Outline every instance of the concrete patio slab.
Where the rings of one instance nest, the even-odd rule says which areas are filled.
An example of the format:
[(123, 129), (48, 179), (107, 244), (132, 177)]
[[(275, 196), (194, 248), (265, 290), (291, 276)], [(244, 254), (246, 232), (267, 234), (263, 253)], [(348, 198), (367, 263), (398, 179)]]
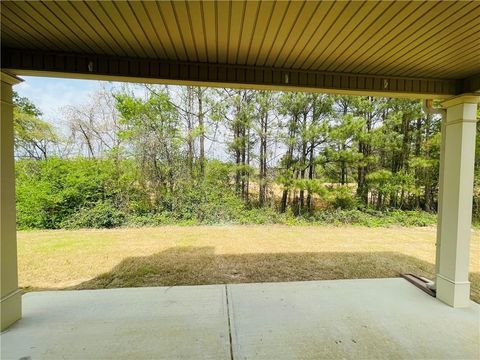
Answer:
[(403, 279), (346, 280), (224, 285), (43, 292), (27, 293), (23, 298), (24, 317), (0, 336), (1, 359), (29, 360), (42, 359), (226, 359), (240, 360), (249, 359), (375, 359), (479, 359), (479, 346), (480, 306), (472, 302), (470, 308), (454, 309), (431, 297)]
[(397, 279), (347, 280), (227, 285), (231, 322), (232, 343), (234, 359), (441, 359), (480, 359), (479, 336), (480, 306), (472, 302), (470, 308), (454, 309), (424, 293), (405, 280)]
[(230, 351), (225, 286), (218, 286), (194, 286), (71, 291), (43, 292), (29, 293), (23, 296), (23, 318), (1, 335), (1, 359), (85, 359), (230, 359)]

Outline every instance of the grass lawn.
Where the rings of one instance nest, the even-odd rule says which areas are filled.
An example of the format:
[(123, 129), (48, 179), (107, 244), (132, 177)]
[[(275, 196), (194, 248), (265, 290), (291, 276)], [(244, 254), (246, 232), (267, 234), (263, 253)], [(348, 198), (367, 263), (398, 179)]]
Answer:
[[(208, 226), (182, 227), (170, 226), (151, 228), (124, 228), (109, 230), (87, 230), (19, 231), (18, 236), (20, 286), (28, 290), (61, 289), (92, 289), (118, 287), (189, 285), (204, 284), (362, 278), (396, 277), (403, 272), (410, 272), (433, 279), (435, 250), (435, 228), (368, 228), (349, 226), (341, 227), (264, 225), (260, 226)], [(480, 229), (472, 232), (471, 267), (472, 298), (480, 303)]]

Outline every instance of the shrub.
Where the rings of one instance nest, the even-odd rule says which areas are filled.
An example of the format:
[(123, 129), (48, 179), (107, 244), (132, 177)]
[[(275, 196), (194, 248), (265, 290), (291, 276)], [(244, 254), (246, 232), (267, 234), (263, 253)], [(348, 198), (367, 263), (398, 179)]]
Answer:
[(66, 228), (111, 228), (123, 225), (125, 221), (125, 214), (117, 209), (109, 202), (97, 202), (93, 208), (83, 208), (77, 213), (73, 215), (61, 224), (61, 227)]
[(436, 215), (434, 214), (420, 211), (403, 211), (399, 210), (389, 211), (380, 211), (367, 208), (363, 210), (342, 210), (338, 209), (333, 211), (324, 211), (315, 213), (313, 217), (314, 221), (321, 224), (340, 225), (358, 225), (371, 227), (398, 226), (428, 226), (436, 224)]
[(346, 186), (327, 189), (321, 181), (295, 181), (296, 188), (311, 191), (328, 205), (327, 209), (297, 214), (288, 206), (286, 213), (279, 213), (274, 206), (257, 208), (254, 203), (244, 202), (235, 192), (232, 182), (234, 171), (231, 164), (214, 161), (207, 162), (205, 178), (195, 183), (186, 177), (177, 179), (176, 186), (168, 192), (149, 193), (149, 183), (138, 176), (130, 160), (115, 161), (111, 159), (63, 159), (51, 158), (43, 161), (22, 160), (17, 162), (17, 221), (19, 229), (38, 228), (80, 228), (84, 227), (107, 228), (125, 225), (136, 226), (215, 224), (275, 224), (298, 225), (319, 224), (379, 226), (399, 225), (408, 226), (424, 226), (434, 224), (436, 220), (435, 215), (416, 211), (385, 210), (379, 211), (367, 207), (360, 209), (352, 189)]
[(358, 206), (358, 202), (356, 198), (352, 192), (352, 189), (347, 186), (340, 186), (332, 189), (332, 194), (333, 200), (331, 201), (331, 205), (334, 209), (338, 209), (349, 210), (356, 209)]

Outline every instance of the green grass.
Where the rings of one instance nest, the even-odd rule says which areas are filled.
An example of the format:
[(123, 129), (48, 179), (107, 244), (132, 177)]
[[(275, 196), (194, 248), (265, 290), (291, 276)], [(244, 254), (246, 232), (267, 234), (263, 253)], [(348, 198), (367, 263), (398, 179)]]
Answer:
[[(237, 225), (233, 226), (170, 226), (143, 228), (123, 228), (107, 230), (71, 230), (19, 231), (18, 236), (19, 277), (21, 286), (27, 290), (56, 289), (91, 289), (119, 287), (191, 285), (228, 283), (395, 277), (404, 272), (410, 272), (433, 279), (435, 250), (435, 227), (387, 227), (333, 226)], [(480, 250), (480, 231), (476, 229), (472, 231), (471, 264), (472, 299), (480, 303), (480, 259), (476, 255)]]

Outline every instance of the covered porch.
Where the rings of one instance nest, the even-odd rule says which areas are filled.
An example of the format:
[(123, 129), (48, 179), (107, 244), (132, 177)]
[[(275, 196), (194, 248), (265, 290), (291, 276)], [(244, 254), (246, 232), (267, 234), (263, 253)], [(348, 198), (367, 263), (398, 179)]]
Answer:
[(142, 358), (169, 359), (329, 359), (347, 358), (392, 359), (406, 358), (425, 359), (477, 359), (480, 355), (479, 330), (480, 305), (471, 302), (467, 308), (455, 309), (426, 294), (401, 278), (389, 279), (345, 280), (168, 287), (46, 292), (30, 293), (23, 297), (23, 318), (2, 334), (1, 358), (6, 359), (138, 359)]
[[(2, 5), (1, 141), (0, 152), (1, 178), (0, 205), (2, 358), (265, 358), (334, 358), (343, 357), (372, 358), (478, 358), (479, 305), (470, 302), (469, 253), (477, 108), (480, 98), (479, 2), (282, 2), (137, 2), (19, 3), (4, 1)], [(437, 291), (434, 299), (402, 279), (354, 280), (291, 283), (33, 293), (22, 296), (18, 283), (15, 207), (15, 187), (12, 90), (22, 75), (249, 88), (273, 90), (309, 91), (356, 95), (417, 98), (425, 100), (425, 112), (437, 112), (443, 117), (439, 188), (436, 272), (432, 287)]]

